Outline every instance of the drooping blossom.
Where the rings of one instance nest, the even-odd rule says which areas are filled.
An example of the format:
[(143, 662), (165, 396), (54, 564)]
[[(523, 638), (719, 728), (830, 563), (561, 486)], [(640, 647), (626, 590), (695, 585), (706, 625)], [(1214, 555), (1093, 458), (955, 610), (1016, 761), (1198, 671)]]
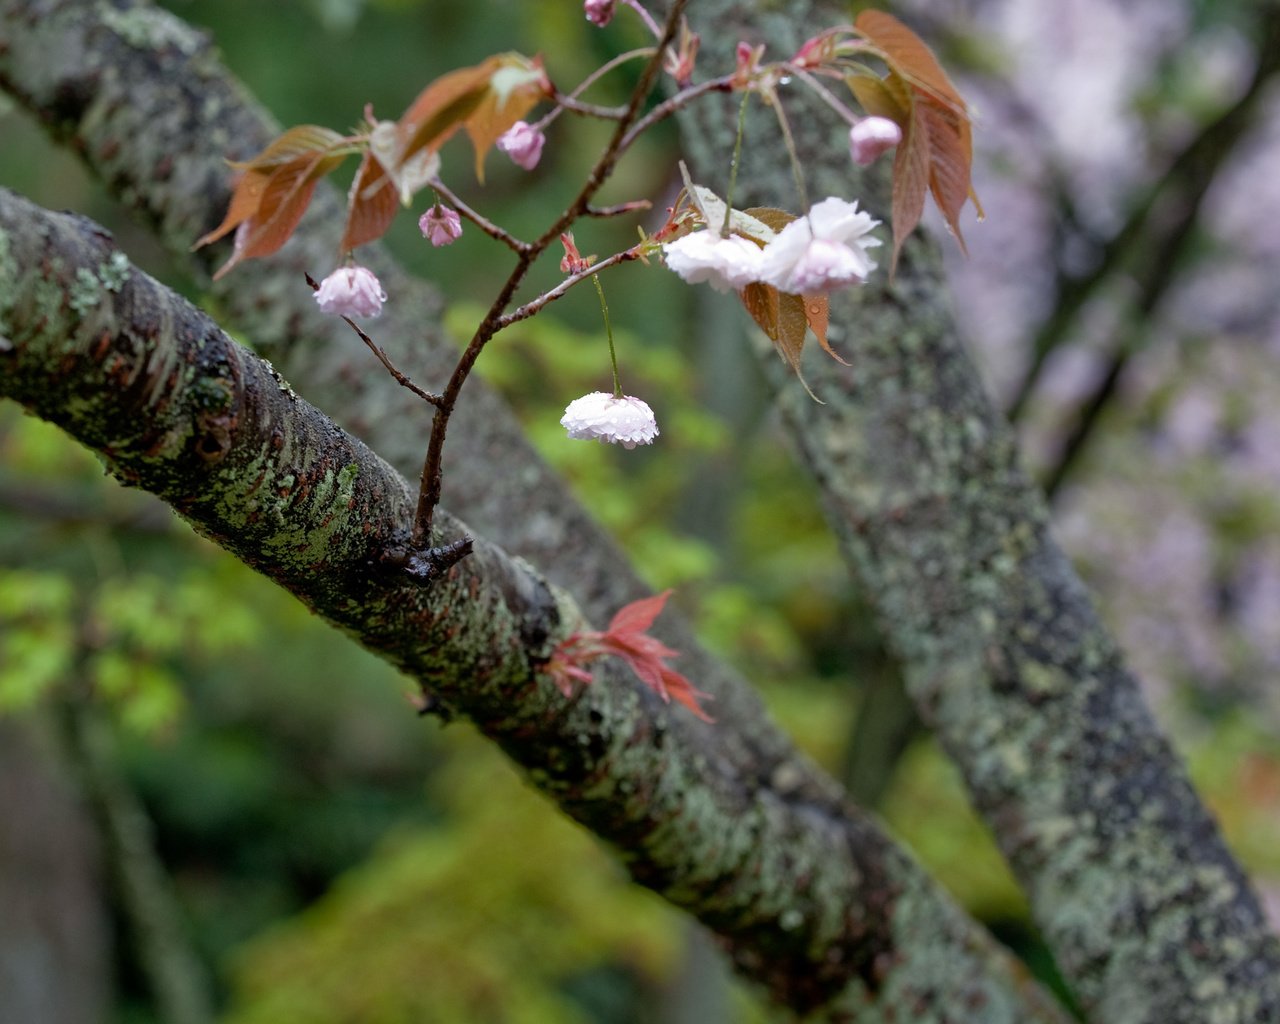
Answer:
[(856, 203), (830, 197), (813, 206), (808, 213), (787, 224), (763, 249), (759, 268), (760, 280), (790, 294), (805, 294), (829, 291), (862, 281), (876, 266), (865, 250), (881, 244), (880, 240), (870, 236), (869, 231), (880, 223), (858, 208)]
[(616, 0), (584, 0), (584, 12), (587, 20), (598, 27), (605, 27), (612, 19), (615, 12)]
[(326, 277), (315, 292), (315, 298), (322, 312), (327, 314), (354, 317), (375, 318), (379, 316), (387, 296), (374, 273), (363, 266), (341, 267)]
[(629, 450), (639, 444), (650, 444), (659, 433), (654, 414), (650, 406), (641, 399), (630, 396), (620, 397), (604, 392), (595, 392), (571, 401), (560, 421), (572, 439), (593, 439), (608, 443), (619, 443)]
[(418, 223), (423, 236), (428, 239), (433, 246), (438, 247), (448, 245), (459, 238), (462, 232), (461, 218), (458, 212), (437, 202), (421, 216)]
[(691, 233), (664, 245), (663, 252), (667, 266), (689, 283), (708, 282), (718, 291), (739, 290), (760, 279), (762, 251), (758, 245), (746, 238), (736, 235), (721, 237), (717, 231), (709, 229)]
[(898, 145), (902, 139), (902, 132), (900, 126), (892, 120), (884, 117), (871, 116), (859, 120), (850, 130), (850, 151), (853, 162), (861, 166), (870, 165), (882, 154)]
[(526, 122), (522, 120), (517, 122), (497, 139), (496, 144), (512, 161), (525, 170), (531, 170), (538, 164), (545, 141), (545, 135)]

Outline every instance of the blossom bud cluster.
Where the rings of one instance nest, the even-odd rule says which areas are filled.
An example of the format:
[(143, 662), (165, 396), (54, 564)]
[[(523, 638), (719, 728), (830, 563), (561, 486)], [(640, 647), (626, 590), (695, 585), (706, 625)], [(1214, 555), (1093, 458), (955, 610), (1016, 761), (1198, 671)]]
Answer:
[(824, 293), (863, 281), (876, 266), (866, 251), (882, 243), (868, 233), (880, 223), (851, 203), (832, 196), (813, 206), (808, 213), (789, 223), (763, 246), (741, 235), (721, 236), (713, 229), (694, 232), (662, 246), (667, 266), (689, 283), (707, 282), (719, 291), (740, 290), (753, 283), (767, 284), (787, 294)]

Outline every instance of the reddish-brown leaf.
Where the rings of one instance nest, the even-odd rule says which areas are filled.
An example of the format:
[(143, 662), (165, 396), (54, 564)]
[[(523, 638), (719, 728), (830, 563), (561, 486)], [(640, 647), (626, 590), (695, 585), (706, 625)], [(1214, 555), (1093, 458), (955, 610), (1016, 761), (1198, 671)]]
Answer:
[(394, 187), (381, 164), (371, 153), (366, 153), (353, 182), (349, 196), (347, 221), (340, 247), (345, 252), (378, 239), (387, 231), (399, 208), (399, 200)]
[(749, 314), (771, 340), (777, 341), (779, 331), (778, 320), (778, 306), (779, 290), (773, 286), (758, 282), (752, 282), (738, 293)]
[(913, 108), (911, 117), (904, 129), (903, 138), (896, 151), (893, 174), (892, 212), (893, 250), (891, 261), (891, 273), (895, 269), (903, 243), (917, 225), (922, 214), (930, 176), (930, 146), (928, 125), (920, 111), (922, 104), (916, 103)]
[(222, 222), (212, 231), (201, 237), (194, 245), (193, 249), (202, 247), (221, 238), (245, 221), (250, 219), (257, 211), (270, 178), (270, 173), (258, 171), (245, 171), (240, 176), (234, 188), (231, 202), (227, 213)]
[(433, 81), (421, 92), (398, 122), (398, 129), (402, 142), (402, 159), (406, 159), (424, 147), (437, 149), (460, 127), (484, 97), (499, 58), (492, 57), (478, 65), (449, 72)]
[(930, 158), (929, 185), (933, 196), (948, 226), (964, 251), (965, 247), (958, 219), (960, 211), (972, 193), (970, 183), (971, 142), (967, 120), (948, 108), (937, 105), (930, 99), (921, 96), (916, 105), (916, 112), (927, 129)]
[(679, 654), (647, 633), (671, 594), (667, 591), (630, 603), (617, 612), (604, 632), (589, 631), (575, 634), (558, 645), (546, 662), (544, 671), (565, 696), (570, 696), (577, 684), (589, 684), (593, 679), (583, 665), (609, 653), (627, 662), (640, 680), (665, 701), (674, 700), (690, 709), (696, 716), (707, 722), (713, 721), (702, 709), (698, 702), (699, 698), (709, 699), (709, 695), (697, 690), (687, 678), (667, 665), (666, 660)]
[(249, 230), (243, 242), (214, 276), (216, 281), (241, 261), (274, 253), (288, 240), (304, 213), (319, 179), (339, 164), (343, 157), (311, 153), (279, 166), (271, 171), (254, 215), (248, 219)]
[(800, 375), (800, 361), (808, 324), (805, 301), (801, 296), (781, 292), (778, 297), (778, 336), (774, 340), (775, 347), (798, 376)]
[[(302, 125), (285, 132), (249, 161), (234, 163), (230, 165), (243, 172), (235, 187), (227, 214), (220, 225), (197, 241), (196, 249), (217, 240), (246, 221), (250, 223), (249, 237), (216, 276), (220, 277), (241, 260), (274, 252), (287, 240), (301, 215), (318, 179), (338, 166), (345, 156), (335, 152), (347, 142), (342, 135), (320, 126)], [(294, 219), (277, 243), (271, 244), (288, 218), (279, 216), (282, 211)], [(301, 206), (295, 211), (294, 207), (304, 188)]]
[(903, 129), (904, 137), (895, 157), (893, 198), (894, 268), (903, 242), (918, 223), (926, 191), (931, 192), (953, 234), (965, 248), (958, 218), (966, 200), (972, 200), (980, 219), (983, 211), (971, 184), (972, 146), (970, 118), (963, 100), (927, 45), (906, 26), (886, 13), (869, 9), (858, 16), (854, 26), (890, 68), (886, 80), (867, 75), (851, 75), (847, 82), (862, 105), (870, 113), (891, 118)]
[[(511, 128), (543, 98), (543, 77), (541, 68), (517, 54), (508, 54), (496, 59), (500, 62), (490, 81), (490, 87), (467, 118), (465, 126), (475, 151), (475, 171), (478, 182), (484, 182), (484, 161), (487, 153), (501, 135)], [(507, 76), (511, 81), (504, 84), (502, 76)]]
[(867, 114), (888, 118), (904, 128), (908, 120), (912, 101), (910, 91), (901, 78), (893, 75), (886, 78), (880, 78), (869, 72), (847, 74), (846, 83)]
[(928, 46), (911, 29), (894, 17), (882, 11), (871, 9), (861, 12), (854, 23), (854, 28), (873, 45), (889, 66), (915, 87), (932, 96), (943, 105), (952, 107), (963, 115), (966, 108), (963, 100)]
[(814, 334), (821, 348), (830, 356), (843, 365), (851, 365), (830, 347), (827, 335), (829, 320), (829, 300), (827, 294), (818, 293), (802, 296), (807, 324)]
[(672, 592), (671, 588), (655, 595), (632, 602), (618, 610), (609, 623), (606, 633), (618, 636), (633, 633), (643, 633), (649, 629), (663, 609)]

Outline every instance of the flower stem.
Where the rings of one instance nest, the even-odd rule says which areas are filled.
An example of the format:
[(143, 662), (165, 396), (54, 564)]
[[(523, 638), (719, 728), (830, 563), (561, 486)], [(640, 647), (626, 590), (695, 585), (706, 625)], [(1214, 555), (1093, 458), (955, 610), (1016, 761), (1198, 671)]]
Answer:
[(745, 120), (750, 91), (744, 90), (739, 110), (735, 143), (731, 164), (730, 178), (726, 198), (726, 207), (724, 221), (720, 231), (721, 237), (728, 237), (737, 177), (745, 128)]
[(661, 40), (663, 35), (662, 30), (655, 20), (643, 6), (636, 0), (624, 0), (624, 2), (638, 13), (649, 29), (657, 39)]
[(612, 366), (614, 390), (614, 396), (622, 399), (623, 393), (621, 387), (615, 349), (607, 304), (601, 283), (598, 274), (593, 274), (592, 279), (600, 301), (607, 337)]
[(772, 106), (775, 112), (782, 131), (797, 189), (799, 201), (806, 215), (810, 206), (799, 159), (793, 135), (779, 98), (775, 93), (772, 98)]

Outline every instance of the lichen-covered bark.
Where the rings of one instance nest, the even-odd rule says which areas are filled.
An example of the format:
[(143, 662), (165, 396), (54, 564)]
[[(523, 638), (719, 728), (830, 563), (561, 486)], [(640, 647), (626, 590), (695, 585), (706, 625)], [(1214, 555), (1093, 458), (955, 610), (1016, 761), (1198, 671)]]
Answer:
[[(884, 274), (832, 303), (832, 321), (847, 367), (822, 357), (806, 364), (806, 380), (824, 404), (813, 403), (768, 353), (766, 361), (799, 449), (821, 486), (829, 516), (879, 615), (886, 635), (904, 665), (910, 694), (963, 773), (969, 790), (1029, 895), (1036, 920), (1092, 1020), (1154, 1023), (1280, 1021), (1280, 943), (1270, 935), (1257, 899), (1139, 696), (1139, 690), (1066, 558), (1050, 537), (1044, 501), (1019, 468), (1014, 436), (987, 398), (956, 333), (934, 246), (920, 237), (907, 244), (893, 283)], [(816, 195), (863, 196), (882, 217), (888, 210), (888, 162), (860, 182), (848, 160), (846, 132), (810, 104), (802, 118), (791, 108), (804, 168)], [(788, 3), (787, 16), (751, 17), (743, 6), (707, 0), (699, 12), (716, 27), (703, 37), (722, 61), (737, 38), (764, 38), (784, 49), (798, 45), (807, 29), (839, 23), (841, 12), (803, 3)], [(795, 191), (772, 146), (751, 143), (777, 128), (761, 119), (749, 134), (740, 181), (743, 205), (775, 205)], [(719, 182), (735, 130), (732, 110), (700, 108), (687, 121), (686, 140), (701, 175)]]
[[(917, 1018), (974, 1022), (1061, 1021), (1061, 1010), (864, 815), (840, 800), (815, 800), (799, 782), (813, 769), (798, 755), (744, 772), (715, 740), (724, 725), (708, 726), (669, 708), (627, 676), (610, 671), (570, 702), (537, 672), (540, 658), (583, 620), (573, 601), (526, 564), (478, 537), (474, 553), (429, 588), (412, 582), (388, 560), (409, 532), (414, 505), (403, 477), (294, 392), (271, 365), (232, 343), (209, 318), (132, 267), (103, 232), (82, 217), (48, 214), (0, 188), (0, 396), (15, 399), (100, 453), (116, 477), (159, 494), (201, 531), (297, 595), (319, 614), (432, 689), (504, 748), (560, 807), (615, 846), (634, 877), (713, 927), (737, 966), (783, 1004), (828, 1020), (889, 1021), (909, 1006)], [(439, 520), (445, 541), (461, 536), (464, 526), (443, 511)]]
[[(208, 277), (228, 252), (220, 245), (191, 253), (191, 243), (220, 221), (231, 198), (226, 160), (254, 155), (280, 130), (223, 68), (208, 37), (144, 0), (0, 0), (0, 85), (86, 162), (118, 198), (148, 222), (175, 262), (207, 288), (224, 322), (244, 332), (297, 388), (411, 479), (416, 479), (424, 453), (430, 410), (382, 372), (344, 323), (318, 313), (302, 274), (321, 276), (333, 265), (344, 216), (338, 191), (323, 182), (300, 229), (280, 253), (213, 283)], [(445, 465), (444, 501), (477, 529), (500, 538), (506, 548), (540, 566), (549, 578), (571, 591), (593, 619), (604, 621), (620, 606), (649, 592), (626, 558), (534, 451), (505, 404), (478, 379), (472, 379), (453, 417)], [(664, 640), (682, 652), (682, 667), (715, 697), (716, 718), (727, 727), (712, 740), (745, 771), (786, 769), (796, 788), (820, 800), (839, 800), (840, 792), (822, 773), (797, 769), (792, 745), (770, 720), (753, 689), (700, 645), (677, 615), (667, 615), (658, 625)], [(420, 384), (437, 389), (447, 380), (458, 352), (439, 327), (442, 302), (432, 287), (403, 273), (377, 245), (361, 248), (361, 259), (374, 268), (392, 297), (377, 324), (376, 339)]]

